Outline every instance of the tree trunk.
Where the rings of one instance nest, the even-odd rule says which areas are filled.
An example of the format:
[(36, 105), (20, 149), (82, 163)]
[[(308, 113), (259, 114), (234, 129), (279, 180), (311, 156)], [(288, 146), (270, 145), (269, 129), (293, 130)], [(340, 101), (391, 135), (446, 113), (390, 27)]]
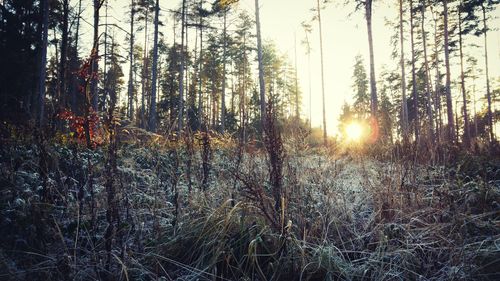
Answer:
[(159, 0), (156, 0), (155, 11), (154, 34), (153, 56), (152, 75), (152, 87), (151, 96), (149, 122), (149, 130), (156, 133), (156, 102), (157, 80), (158, 54), (158, 36), (159, 14), (160, 9), (159, 4)]
[(223, 19), (223, 73), (222, 85), (221, 106), (221, 131), (223, 134), (225, 130), (226, 108), (225, 102), (226, 90), (226, 67), (227, 37), (226, 38), (227, 32), (227, 9), (225, 8)]
[(104, 61), (103, 59), (104, 64), (102, 72), (103, 74), (103, 92), (101, 109), (104, 113), (106, 106), (106, 102), (109, 89), (109, 87), (107, 78), (108, 70), (107, 72), (108, 66), (107, 67), (108, 59), (108, 1), (104, 0), (105, 2), (105, 10), (104, 37), (104, 57), (103, 55)]
[(243, 37), (243, 50), (244, 54), (243, 55), (244, 61), (243, 70), (242, 89), (240, 98), (241, 108), (241, 131), (242, 129), (241, 135), (241, 139), (243, 144), (247, 143), (246, 142), (246, 114), (247, 116), (246, 109), (246, 90), (247, 64), (248, 58), (247, 60), (246, 45), (246, 35), (244, 32)]
[[(184, 114), (186, 121), (187, 125), (189, 125), (189, 109), (190, 108), (186, 109), (186, 104), (187, 102), (187, 107), (189, 107), (189, 102), (190, 88), (189, 90), (190, 82), (189, 84), (190, 79), (189, 77), (190, 73), (189, 69), (190, 65), (185, 62), (184, 71), (184, 95), (185, 99), (184, 106)], [(189, 1), (187, 1), (186, 4), (186, 8), (184, 13), (185, 15), (185, 36), (184, 51), (185, 49), (187, 54), (188, 53), (189, 45), (189, 23), (188, 16), (190, 12), (189, 9)]]
[(259, 74), (260, 96), (260, 108), (261, 126), (262, 136), (265, 132), (266, 118), (266, 105), (264, 73), (263, 62), (262, 44), (261, 37), (260, 15), (259, 8), (259, 0), (255, 0), (256, 27), (257, 37), (258, 61)]
[(413, 4), (413, 0), (410, 0), (410, 10), (409, 8), (410, 15), (410, 38), (411, 42), (412, 76), (412, 85), (413, 107), (415, 116), (414, 121), (414, 125), (415, 141), (418, 142), (419, 136), (419, 125), (418, 102), (417, 92), (416, 73), (415, 63), (416, 59), (415, 56), (414, 29), (414, 25)]
[(185, 59), (184, 55), (185, 45), (184, 47), (185, 39), (185, 31), (186, 9), (186, 0), (183, 0), (182, 3), (181, 36), (181, 52), (180, 57), (181, 61), (180, 66), (179, 92), (178, 125), (177, 129), (180, 133), (183, 127), (184, 97), (184, 79)]
[[(77, 19), (76, 24), (75, 45), (75, 49), (78, 56), (79, 38), (80, 24), (80, 20), (82, 12), (82, 0), (79, 0), (78, 9)], [(71, 92), (71, 108), (73, 112), (77, 112), (77, 98), (76, 100), (77, 95), (78, 87), (74, 87), (74, 88)], [(78, 77), (74, 77), (73, 83), (78, 83), (79, 79)]]
[[(107, 198), (106, 220), (108, 224), (105, 234), (105, 247), (107, 251), (106, 269), (110, 270), (113, 258), (112, 256), (113, 242), (115, 239), (120, 224), (118, 203), (115, 186), (115, 176), (117, 176), (117, 149), (116, 124), (113, 120), (117, 101), (117, 94), (113, 84), (109, 92), (110, 96), (110, 101), (108, 111), (108, 115), (107, 124), (109, 136), (108, 156), (108, 160), (105, 167), (105, 171), (106, 177), (105, 186)], [(114, 48), (115, 44), (112, 41), (111, 55), (115, 57)]]
[(321, 14), (321, 9), (319, 0), (317, 0), (317, 13), (319, 29), (320, 48), (321, 70), (322, 102), (323, 127), (323, 137), (324, 145), (327, 146), (327, 142), (326, 111), (325, 88), (324, 83), (324, 64), (323, 43), (322, 29)]
[(67, 96), (66, 87), (67, 73), (66, 69), (67, 63), (68, 43), (68, 39), (69, 5), (68, 0), (63, 0), (63, 23), (62, 28), (61, 49), (61, 53), (59, 65), (59, 106), (63, 108), (67, 107), (66, 100), (66, 94)]
[(486, 9), (483, 2), (482, 4), (481, 4), (481, 5), (483, 16), (484, 41), (485, 64), (486, 85), (486, 89), (488, 108), (488, 113), (489, 133), (489, 137), (490, 141), (494, 141), (493, 125), (492, 104), (490, 88), (489, 73), (488, 54), (488, 50), (487, 43), (488, 45), (487, 35), (487, 31), (488, 29), (487, 24)]
[[(103, 2), (102, 0), (93, 0), (93, 15), (94, 19), (93, 24), (93, 57), (91, 71), (93, 73), (98, 73), (98, 67), (99, 45), (99, 12)], [(98, 112), (98, 78), (96, 74), (91, 83), (91, 88), (92, 104), (94, 111)]]
[(297, 44), (296, 35), (295, 33), (294, 48), (294, 52), (295, 60), (294, 58), (295, 68), (294, 78), (295, 82), (295, 116), (298, 122), (299, 119), (300, 121), (300, 116), (299, 97), (298, 81), (298, 77), (297, 58)]
[(448, 137), (449, 141), (454, 142), (455, 138), (455, 128), (454, 121), (452, 100), (451, 93), (451, 83), (450, 72), (449, 49), (449, 41), (448, 18), (448, 3), (447, 5), (448, 0), (443, 0), (444, 6), (444, 49), (445, 55), (446, 77), (446, 102), (447, 106), (448, 132)]
[(458, 15), (459, 31), (459, 42), (460, 64), (461, 73), (460, 77), (461, 81), (461, 86), (463, 102), (464, 126), (464, 131), (463, 140), (466, 147), (469, 148), (470, 144), (470, 130), (468, 113), (467, 108), (467, 98), (465, 82), (464, 68), (463, 57), (463, 49), (462, 26), (462, 21), (461, 12), (462, 2), (461, 0)]
[(403, 140), (406, 144), (408, 136), (408, 112), (406, 94), (405, 68), (404, 47), (403, 13), (403, 1), (399, 0), (399, 6), (400, 28), (400, 39), (401, 57), (400, 61), (401, 69), (401, 79), (402, 101), (402, 109), (401, 115), (402, 126)]
[(134, 108), (133, 104), (134, 96), (134, 81), (133, 77), (134, 69), (134, 51), (133, 53), (134, 45), (134, 27), (135, 5), (135, 0), (131, 0), (131, 6), (130, 29), (130, 33), (129, 58), (130, 62), (129, 66), (129, 70), (128, 93), (128, 118), (133, 121), (134, 115)]
[(438, 21), (432, 9), (432, 4), (430, 7), (433, 16), (434, 26), (434, 48), (435, 64), (436, 76), (435, 85), (434, 98), (435, 104), (434, 102), (435, 109), (437, 113), (436, 128), (436, 139), (438, 144), (442, 143), (441, 142), (442, 127), (443, 127), (442, 123), (441, 100), (441, 91), (440, 89), (441, 83), (440, 75), (441, 77), (440, 70), (439, 65), (440, 65), (438, 48), (439, 44), (438, 35)]
[(306, 51), (308, 63), (308, 81), (309, 101), (309, 129), (312, 130), (312, 90), (311, 71), (311, 52), (309, 40), (308, 31), (306, 28), (305, 32), (306, 38)]
[(309, 128), (312, 132), (312, 90), (311, 67), (311, 56), (309, 51), (308, 54), (308, 77), (309, 81), (308, 85), (309, 89)]
[[(203, 67), (203, 17), (200, 13), (200, 54), (198, 76), (199, 81), (198, 90), (198, 120), (200, 128), (200, 130), (203, 126), (204, 118), (203, 101), (202, 82), (202, 75), (201, 75)], [(203, 0), (200, 0), (200, 10), (203, 10)]]
[(369, 46), (370, 66), (370, 76), (371, 98), (371, 112), (372, 116), (376, 117), (378, 109), (378, 101), (376, 84), (376, 80), (374, 56), (373, 44), (372, 25), (372, 0), (365, 0), (365, 9), (366, 9), (365, 13), (367, 25), (368, 39)]
[(149, 4), (147, 4), (145, 18), (144, 44), (143, 57), (143, 64), (141, 74), (141, 107), (139, 119), (139, 125), (141, 128), (145, 128), (145, 117), (146, 107), (145, 103), (146, 89), (147, 71), (148, 51), (147, 53), (148, 45), (148, 28)]
[(427, 112), (429, 125), (428, 126), (428, 133), (433, 145), (435, 141), (434, 136), (434, 126), (432, 106), (430, 78), (429, 65), (427, 53), (427, 41), (425, 27), (425, 14), (426, 4), (425, 0), (423, 0), (421, 12), (422, 17), (421, 22), (423, 46), (424, 55), (425, 77), (426, 96), (427, 100)]
[(477, 138), (478, 136), (478, 125), (477, 114), (476, 107), (477, 109), (476, 103), (477, 101), (475, 77), (475, 73), (473, 73), (473, 90), (472, 88), (473, 94), (473, 106), (474, 112), (473, 110), (474, 122), (474, 137)]
[(80, 21), (82, 10), (82, 0), (79, 0), (78, 9), (77, 19), (76, 23), (76, 27), (75, 44), (75, 48), (78, 52), (79, 40), (80, 22)]
[(45, 123), (44, 117), (45, 113), (45, 93), (46, 89), (45, 85), (46, 75), (47, 51), (48, 39), (48, 25), (49, 9), (49, 5), (48, 0), (42, 0), (43, 14), (43, 29), (42, 42), (40, 61), (40, 67), (38, 87), (39, 92), (38, 101), (39, 110), (38, 111), (38, 123), (41, 128)]
[(188, 107), (188, 112), (189, 124), (190, 130), (196, 130), (199, 128), (197, 123), (198, 121), (196, 114), (196, 102), (198, 82), (200, 72), (199, 71), (199, 64), (196, 64), (197, 61), (199, 61), (198, 52), (198, 32), (199, 26), (196, 26), (195, 30), (194, 45), (194, 53), (192, 71), (192, 75), (189, 81), (190, 87)]
[(230, 64), (231, 68), (230, 73), (232, 73), (231, 78), (231, 92), (230, 107), (230, 111), (231, 113), (235, 113), (235, 97), (236, 97), (235, 93), (234, 70), (234, 64), (232, 63)]

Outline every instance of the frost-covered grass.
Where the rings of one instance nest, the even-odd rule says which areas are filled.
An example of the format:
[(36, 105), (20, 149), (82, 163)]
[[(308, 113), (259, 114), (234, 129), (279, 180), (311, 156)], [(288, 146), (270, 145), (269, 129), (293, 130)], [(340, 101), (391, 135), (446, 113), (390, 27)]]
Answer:
[[(104, 149), (88, 151), (75, 147), (55, 144), (45, 145), (45, 155), (36, 144), (12, 144), (1, 147), (0, 164), (0, 280), (337, 280), (499, 280), (500, 263), (500, 187), (495, 164), (465, 162), (448, 168), (375, 160), (357, 155), (340, 157), (321, 151), (288, 151), (284, 163), (282, 211), (276, 213), (270, 189), (266, 154), (258, 149), (249, 149), (239, 157), (237, 145), (213, 141), (207, 190), (203, 191), (202, 148), (196, 144), (192, 153), (183, 145), (144, 146), (132, 143), (123, 144), (118, 150), (118, 174), (113, 175), (118, 199), (120, 221), (113, 239), (112, 262), (110, 268), (106, 266), (106, 251), (104, 246), (107, 208), (104, 167), (107, 157)], [(467, 174), (471, 169), (482, 165), (489, 170), (488, 176)], [(191, 158), (191, 176), (186, 167)]]

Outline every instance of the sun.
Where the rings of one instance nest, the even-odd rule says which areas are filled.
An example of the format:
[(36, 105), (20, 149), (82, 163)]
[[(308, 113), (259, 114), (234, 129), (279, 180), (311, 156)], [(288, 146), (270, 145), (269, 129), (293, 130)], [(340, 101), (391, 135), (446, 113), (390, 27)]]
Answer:
[(356, 122), (351, 122), (353, 123), (348, 124), (346, 128), (345, 127), (345, 132), (348, 140), (353, 141), (359, 141), (361, 138), (363, 133), (363, 129), (361, 125), (360, 124)]

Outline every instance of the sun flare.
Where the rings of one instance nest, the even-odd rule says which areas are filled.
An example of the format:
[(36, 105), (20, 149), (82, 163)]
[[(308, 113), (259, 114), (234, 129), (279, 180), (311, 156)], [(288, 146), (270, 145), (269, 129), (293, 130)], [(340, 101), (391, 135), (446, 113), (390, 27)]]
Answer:
[(348, 140), (353, 141), (359, 141), (361, 138), (363, 133), (363, 129), (361, 125), (360, 124), (356, 122), (352, 122), (347, 126), (345, 130), (346, 134)]

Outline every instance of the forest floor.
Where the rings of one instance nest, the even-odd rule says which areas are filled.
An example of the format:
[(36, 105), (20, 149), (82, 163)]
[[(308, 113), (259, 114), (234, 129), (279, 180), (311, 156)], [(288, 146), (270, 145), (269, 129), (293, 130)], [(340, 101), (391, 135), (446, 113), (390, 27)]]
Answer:
[[(0, 246), (0, 279), (5, 280), (383, 280), (498, 280), (500, 276), (500, 167), (498, 160), (470, 157), (456, 165), (447, 167), (418, 164), (414, 162), (381, 160), (359, 155), (338, 155), (319, 150), (289, 150), (282, 162), (282, 199), (277, 206), (273, 198), (267, 154), (259, 149), (241, 154), (236, 144), (223, 139), (213, 139), (209, 150), (197, 141), (192, 145), (124, 143), (118, 147), (117, 170), (110, 175), (105, 167), (108, 161), (107, 146), (90, 151), (71, 144), (48, 144), (12, 143), (1, 147)], [(115, 188), (114, 200), (109, 201), (109, 179)]]

